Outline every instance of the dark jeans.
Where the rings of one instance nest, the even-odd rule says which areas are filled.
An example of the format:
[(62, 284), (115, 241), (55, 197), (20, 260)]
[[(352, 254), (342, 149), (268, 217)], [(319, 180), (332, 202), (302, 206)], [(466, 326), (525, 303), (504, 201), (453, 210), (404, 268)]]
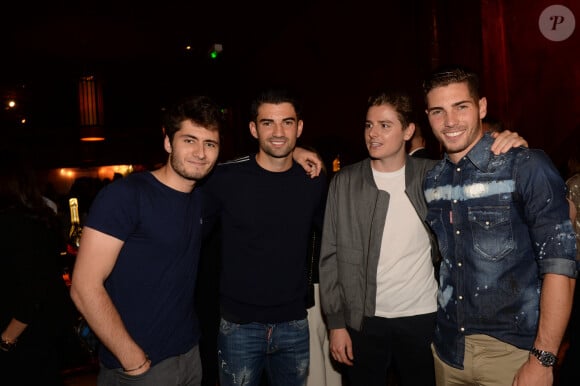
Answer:
[(390, 372), (394, 370), (398, 386), (428, 386), (435, 385), (434, 365), (430, 346), (434, 332), (436, 313), (415, 316), (396, 318), (368, 317), (364, 319), (362, 330), (358, 331), (348, 328), (353, 346), (354, 366), (345, 366), (347, 378), (351, 386), (385, 386)]
[(256, 386), (260, 384), (262, 373), (265, 370), (271, 386), (300, 386), (305, 384), (308, 371), (309, 359), (309, 333), (307, 319), (271, 324), (255, 323), (237, 324), (221, 319), (218, 340), (218, 358), (220, 386)]

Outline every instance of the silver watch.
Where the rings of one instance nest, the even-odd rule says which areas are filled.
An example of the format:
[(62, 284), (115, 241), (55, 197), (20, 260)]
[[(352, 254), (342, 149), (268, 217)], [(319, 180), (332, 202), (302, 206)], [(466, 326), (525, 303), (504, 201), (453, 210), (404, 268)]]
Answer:
[(550, 352), (542, 350), (538, 350), (537, 348), (533, 347), (532, 346), (531, 352), (540, 362), (543, 366), (548, 367), (554, 366), (555, 362), (556, 364), (557, 359), (556, 355)]

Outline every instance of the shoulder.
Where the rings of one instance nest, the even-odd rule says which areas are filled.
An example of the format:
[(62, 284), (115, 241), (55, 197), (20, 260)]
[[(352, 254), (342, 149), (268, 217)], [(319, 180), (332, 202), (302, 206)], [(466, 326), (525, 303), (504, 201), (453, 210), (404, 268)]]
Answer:
[(215, 176), (221, 176), (242, 171), (251, 168), (254, 163), (249, 155), (244, 156), (221, 162), (215, 166), (212, 172), (212, 179)]
[(550, 157), (543, 150), (539, 149), (534, 149), (519, 147), (520, 148), (515, 148), (506, 153), (506, 156), (513, 155), (515, 161), (518, 168), (523, 170), (528, 169), (533, 170), (537, 168), (542, 169), (548, 168), (549, 169), (556, 169)]
[(356, 175), (360, 174), (362, 170), (371, 168), (370, 163), (370, 158), (369, 160), (368, 158), (361, 161), (351, 164), (345, 166), (341, 168), (342, 169), (338, 172), (337, 172), (336, 176), (349, 176)]
[(108, 184), (101, 188), (98, 195), (102, 196), (105, 195), (114, 195), (125, 194), (137, 191), (141, 189), (145, 186), (151, 185), (151, 183), (154, 178), (150, 172), (137, 172), (129, 175), (121, 179), (116, 180)]
[(439, 160), (430, 159), (426, 158), (423, 158), (408, 156), (406, 161), (406, 165), (412, 168), (415, 168), (424, 170), (428, 170), (434, 167), (439, 161)]
[(441, 174), (445, 168), (446, 164), (446, 160), (444, 159), (440, 159), (442, 160), (426, 160), (431, 162), (427, 168), (426, 169), (426, 176), (436, 176)]
[(351, 164), (345, 166), (340, 169), (336, 174), (332, 176), (331, 183), (332, 187), (351, 185), (353, 184), (358, 185), (362, 185), (363, 181), (367, 179), (372, 178), (372, 172), (370, 164), (370, 159), (367, 159)]
[(233, 159), (222, 162), (221, 162), (215, 167), (218, 169), (228, 170), (229, 169), (249, 165), (251, 160), (251, 155), (247, 155), (239, 157)]
[(100, 189), (93, 203), (94, 206), (125, 205), (132, 205), (138, 201), (138, 197), (154, 190), (156, 185), (163, 185), (149, 172), (138, 172), (112, 182)]

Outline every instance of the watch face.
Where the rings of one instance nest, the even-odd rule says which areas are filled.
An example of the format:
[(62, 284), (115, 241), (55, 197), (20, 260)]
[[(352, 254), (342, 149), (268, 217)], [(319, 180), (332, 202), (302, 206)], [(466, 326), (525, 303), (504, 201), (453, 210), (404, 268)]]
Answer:
[(556, 356), (548, 352), (542, 352), (540, 357), (540, 361), (541, 361), (543, 365), (548, 366), (552, 366), (555, 364), (556, 360)]
[(536, 356), (543, 366), (549, 367), (554, 365), (555, 364), (557, 359), (555, 355), (549, 352), (532, 348), (531, 352)]

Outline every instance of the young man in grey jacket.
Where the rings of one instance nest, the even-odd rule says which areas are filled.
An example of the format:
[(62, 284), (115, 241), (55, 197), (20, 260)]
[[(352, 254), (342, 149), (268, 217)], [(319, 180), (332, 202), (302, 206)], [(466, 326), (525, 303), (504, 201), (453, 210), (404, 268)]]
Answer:
[[(405, 144), (412, 136), (415, 128), (410, 97), (399, 93), (382, 93), (369, 98), (364, 134), (369, 158), (344, 168), (331, 181), (327, 199), (320, 257), (320, 290), (322, 308), (330, 331), (330, 351), (334, 359), (345, 365), (346, 376), (352, 385), (385, 385), (391, 368), (395, 370), (399, 385), (434, 385), (433, 357), (430, 348), (434, 330), (437, 305), (437, 283), (435, 275), (436, 245), (424, 220), (427, 210), (422, 185), (425, 174), (433, 166), (435, 161), (411, 157), (406, 154)], [(522, 142), (521, 138), (513, 133), (506, 132), (496, 141), (493, 150), (502, 151)]]

